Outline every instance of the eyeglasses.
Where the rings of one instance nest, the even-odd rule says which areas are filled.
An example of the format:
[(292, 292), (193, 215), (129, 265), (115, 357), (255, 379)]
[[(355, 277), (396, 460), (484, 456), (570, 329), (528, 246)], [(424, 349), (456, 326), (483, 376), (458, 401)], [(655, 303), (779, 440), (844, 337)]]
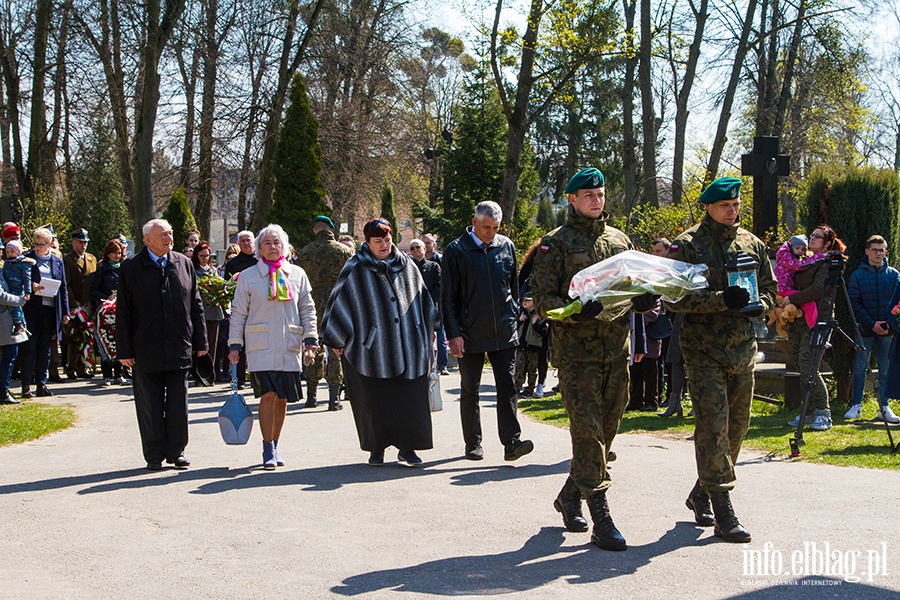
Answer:
[(34, 242), (34, 246), (37, 247), (44, 247), (49, 246), (49, 242)]
[(423, 246), (410, 246), (410, 250), (416, 250), (423, 249)]
[(809, 237), (812, 239), (826, 239), (824, 235), (817, 234), (813, 234)]
[(869, 248), (869, 251), (876, 253), (885, 253), (886, 251), (886, 249), (882, 248)]

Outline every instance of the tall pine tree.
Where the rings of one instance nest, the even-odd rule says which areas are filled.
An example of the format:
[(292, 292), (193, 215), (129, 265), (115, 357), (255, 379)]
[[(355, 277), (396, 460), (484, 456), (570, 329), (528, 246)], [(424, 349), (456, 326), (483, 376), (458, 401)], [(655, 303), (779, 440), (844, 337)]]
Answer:
[(381, 196), (381, 207), (380, 216), (389, 222), (393, 230), (393, 243), (398, 244), (400, 240), (400, 234), (398, 230), (397, 218), (394, 206), (394, 201), (393, 190), (385, 178)]
[(313, 239), (312, 228), (313, 219), (318, 215), (331, 216), (331, 211), (324, 201), (325, 192), (320, 180), (321, 162), (321, 148), (318, 137), (318, 123), (311, 111), (304, 78), (297, 72), (292, 81), (288, 106), (280, 139), (275, 153), (273, 171), (276, 179), (273, 194), (272, 206), (268, 213), (269, 221), (281, 225), (288, 234), (292, 245), (298, 250)]

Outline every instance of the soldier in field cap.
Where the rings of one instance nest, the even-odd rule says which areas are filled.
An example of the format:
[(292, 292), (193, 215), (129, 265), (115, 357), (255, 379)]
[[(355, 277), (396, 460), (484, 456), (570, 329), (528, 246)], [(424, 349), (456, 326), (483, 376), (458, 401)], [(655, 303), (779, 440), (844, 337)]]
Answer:
[[(70, 309), (83, 306), (89, 302), (91, 298), (90, 290), (92, 277), (97, 268), (97, 258), (86, 251), (90, 240), (87, 230), (83, 228), (78, 228), (70, 232), (72, 251), (63, 257), (63, 262), (65, 267), (69, 305)], [(79, 377), (89, 378), (93, 375), (92, 370), (84, 361), (74, 340), (64, 333), (63, 345), (67, 351), (66, 372), (69, 379), (75, 379)]]
[[(582, 497), (586, 495), (593, 523), (592, 543), (606, 550), (627, 550), (626, 541), (611, 520), (606, 494), (611, 482), (606, 462), (612, 458), (609, 448), (616, 433), (628, 399), (629, 321), (627, 315), (610, 321), (596, 319), (602, 310), (601, 301), (593, 300), (585, 303), (579, 314), (554, 323), (551, 329), (550, 349), (558, 374), (562, 400), (569, 418), (573, 452), (568, 477), (554, 504), (568, 531), (588, 531), (588, 524), (582, 514)], [(545, 318), (549, 311), (571, 303), (568, 293), (572, 276), (589, 266), (634, 247), (624, 233), (608, 225), (609, 214), (605, 210), (605, 182), (603, 174), (597, 168), (586, 168), (574, 174), (565, 190), (569, 202), (567, 223), (544, 236), (537, 252), (530, 280), (536, 310)], [(635, 311), (644, 312), (652, 308), (658, 298), (645, 293), (633, 300)]]
[[(706, 207), (707, 214), (701, 222), (683, 233), (671, 244), (667, 257), (689, 263), (709, 265), (708, 288), (667, 305), (667, 310), (685, 313), (680, 340), (696, 418), (695, 443), (698, 478), (685, 504), (694, 512), (696, 524), (714, 527), (715, 536), (730, 542), (743, 543), (751, 541), (751, 535), (739, 522), (731, 505), (729, 493), (735, 486), (735, 466), (749, 423), (757, 349), (752, 319), (765, 313), (775, 305), (776, 282), (764, 243), (750, 232), (740, 227), (741, 179), (726, 177), (715, 180), (701, 193), (700, 200)], [(750, 295), (743, 287), (729, 286), (725, 265), (728, 260), (738, 253), (745, 253), (757, 261), (756, 274), (761, 308), (740, 311), (750, 303)]]

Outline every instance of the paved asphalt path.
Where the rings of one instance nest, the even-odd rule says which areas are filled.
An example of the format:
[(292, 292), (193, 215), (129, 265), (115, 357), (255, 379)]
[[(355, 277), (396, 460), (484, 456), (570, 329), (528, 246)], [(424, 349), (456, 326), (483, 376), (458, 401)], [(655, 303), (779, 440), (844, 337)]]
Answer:
[[(458, 410), (458, 375), (443, 377), (444, 411), (433, 415), (435, 450), (423, 452), (424, 468), (398, 466), (391, 448), (383, 468), (368, 467), (358, 445), (350, 409), (337, 413), (291, 405), (279, 450), (288, 465), (273, 472), (262, 471), (259, 432), (247, 446), (226, 447), (220, 439), (215, 414), (227, 394), (226, 385), (190, 390), (190, 470), (145, 471), (129, 387), (100, 387), (95, 381), (57, 384), (52, 402), (74, 404), (80, 417), (76, 427), (33, 442), (0, 449), (0, 598), (30, 599), (63, 598), (169, 599), (174, 598), (416, 598), (428, 596), (527, 598), (900, 598), (900, 472), (855, 469), (773, 459), (745, 452), (732, 502), (754, 539), (750, 545), (726, 544), (695, 524), (683, 503), (696, 475), (691, 441), (632, 434), (618, 436), (609, 497), (613, 518), (629, 543), (628, 552), (610, 553), (590, 546), (588, 534), (565, 532), (551, 504), (568, 472), (568, 431), (522, 419), (524, 436), (535, 441), (535, 452), (514, 463), (505, 463), (497, 436), (491, 374), (486, 373), (482, 416), (486, 456), (483, 462), (464, 461)], [(821, 575), (824, 557), (828, 557), (828, 575)]]

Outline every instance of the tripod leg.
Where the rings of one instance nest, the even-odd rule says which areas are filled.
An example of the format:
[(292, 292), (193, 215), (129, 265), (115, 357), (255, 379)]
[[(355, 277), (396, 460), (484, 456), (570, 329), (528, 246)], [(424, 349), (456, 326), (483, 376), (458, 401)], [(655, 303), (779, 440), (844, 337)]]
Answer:
[(820, 363), (825, 351), (831, 330), (834, 326), (834, 322), (824, 323), (816, 323), (811, 333), (810, 344), (810, 357), (806, 375), (802, 383), (802, 402), (796, 432), (789, 442), (792, 457), (800, 456), (800, 447), (805, 444), (803, 437), (803, 431), (814, 379), (818, 375)]

